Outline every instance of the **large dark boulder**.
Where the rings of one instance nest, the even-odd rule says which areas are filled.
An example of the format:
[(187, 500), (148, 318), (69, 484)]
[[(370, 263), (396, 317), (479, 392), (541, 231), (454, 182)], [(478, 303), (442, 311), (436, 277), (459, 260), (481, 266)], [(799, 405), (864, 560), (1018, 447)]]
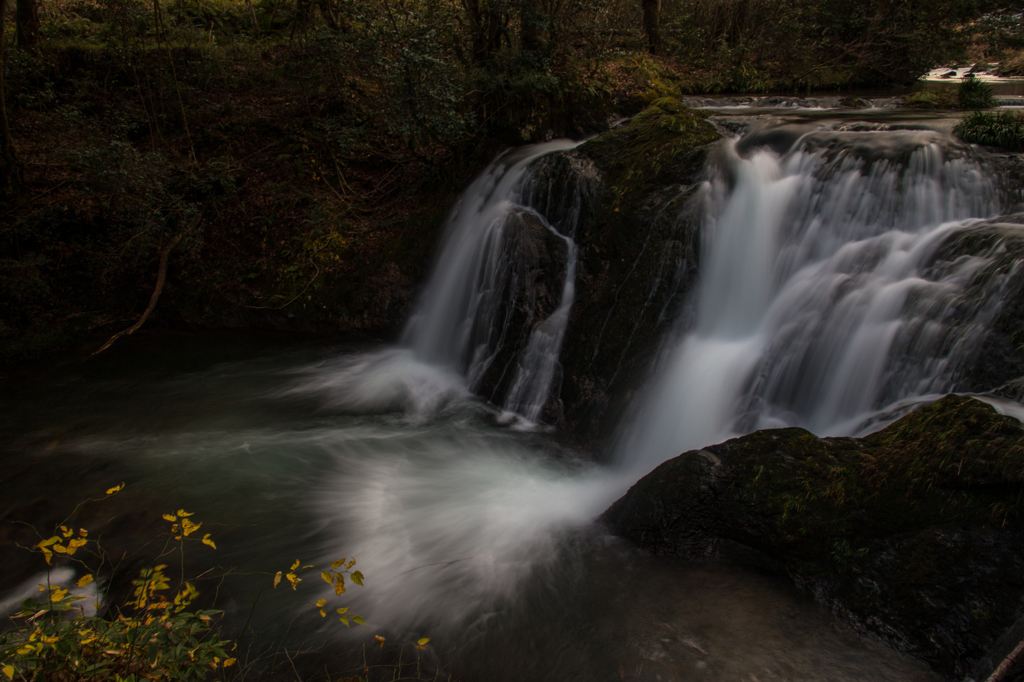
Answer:
[(979, 400), (951, 395), (865, 438), (821, 438), (797, 428), (762, 431), (671, 459), (642, 479), (600, 517), (609, 528), (652, 553), (690, 560), (725, 559), (784, 573), (860, 631), (874, 633), (898, 649), (921, 657), (946, 676), (963, 679), (1024, 612), (1024, 429), (1016, 419), (1002, 416)]

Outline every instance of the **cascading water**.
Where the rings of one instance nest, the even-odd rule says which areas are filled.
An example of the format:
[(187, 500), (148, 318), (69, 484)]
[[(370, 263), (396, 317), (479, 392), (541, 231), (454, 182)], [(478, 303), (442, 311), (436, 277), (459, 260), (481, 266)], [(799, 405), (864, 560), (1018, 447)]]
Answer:
[[(512, 328), (512, 319), (528, 273), (517, 267), (518, 232), (528, 231), (531, 220), (565, 244), (565, 276), (557, 308), (535, 326), (525, 347), (518, 355), (514, 375), (503, 402), (504, 409), (534, 422), (539, 418), (550, 389), (575, 292), (576, 247), (573, 239), (580, 214), (582, 201), (579, 186), (557, 198), (531, 167), (538, 159), (553, 152), (571, 149), (579, 143), (561, 140), (520, 148), (497, 158), (465, 192), (450, 216), (441, 255), (416, 311), (403, 332), (401, 344), (411, 349), (417, 360), (462, 374), (471, 388), (477, 388), (501, 351), (511, 343), (518, 330)], [(560, 199), (569, 205), (555, 205)]]
[[(62, 472), (110, 460), (133, 486), (173, 492), (173, 501), (235, 529), (218, 540), (227, 565), (257, 565), (228, 608), (245, 616), (272, 574), (298, 557), (320, 564), (355, 555), (367, 585), (343, 597), (373, 628), (345, 630), (354, 637), (386, 633), (390, 642), (429, 637), (452, 648), (437, 653), (479, 673), (465, 679), (619, 679), (637, 663), (649, 678), (752, 679), (833, 680), (932, 680), (926, 671), (906, 673), (853, 642), (821, 643), (834, 635), (823, 613), (781, 602), (773, 587), (743, 574), (722, 582), (618, 553), (600, 533), (576, 533), (661, 460), (743, 431), (771, 425), (804, 425), (819, 433), (854, 433), (863, 419), (894, 400), (947, 390), (959, 357), (970, 352), (983, 327), (985, 308), (963, 302), (965, 286), (991, 259), (985, 254), (936, 263), (933, 254), (952, 232), (997, 211), (996, 192), (979, 167), (932, 132), (827, 133), (808, 134), (782, 151), (758, 149), (748, 141), (725, 144), (719, 171), (699, 195), (707, 204), (700, 281), (688, 327), (666, 342), (665, 356), (624, 442), (629, 464), (610, 468), (575, 459), (540, 433), (511, 429), (470, 392), (490, 380), (492, 402), (535, 422), (543, 417), (575, 291), (577, 227), (585, 215), (587, 169), (571, 168), (575, 155), (540, 156), (574, 146), (566, 141), (530, 147), (503, 156), (470, 187), (452, 215), (441, 259), (399, 348), (354, 350), (318, 363), (307, 353), (182, 371), (154, 379), (150, 352), (132, 381), (115, 365), (116, 379), (37, 382), (0, 400), (0, 432), (30, 455), (19, 459), (52, 497), (55, 484), (80, 493), (79, 475), (53, 476), (49, 461)], [(527, 306), (528, 280), (540, 262), (556, 269), (542, 284), (550, 290), (544, 305)], [(257, 615), (265, 624), (288, 623), (293, 593), (277, 591), (280, 611)], [(334, 595), (313, 578), (298, 585), (299, 601)], [(517, 262), (516, 248), (547, 254), (542, 261)], [(899, 152), (872, 152), (872, 140), (901, 146)], [(561, 189), (550, 179), (571, 177)]]
[[(622, 443), (622, 458), (642, 472), (678, 453), (760, 428), (799, 425), (821, 435), (854, 433), (869, 415), (898, 400), (950, 389), (950, 375), (946, 370), (969, 330), (953, 330), (943, 314), (987, 259), (965, 258), (940, 271), (929, 271), (929, 257), (948, 236), (971, 219), (990, 217), (999, 211), (997, 190), (978, 165), (957, 149), (946, 151), (941, 134), (928, 131), (830, 132), (804, 134), (783, 154), (747, 141), (725, 144), (721, 172), (711, 181), (701, 255), (701, 271), (694, 324), (669, 343), (658, 369), (659, 378)], [(751, 148), (743, 157), (737, 149)]]

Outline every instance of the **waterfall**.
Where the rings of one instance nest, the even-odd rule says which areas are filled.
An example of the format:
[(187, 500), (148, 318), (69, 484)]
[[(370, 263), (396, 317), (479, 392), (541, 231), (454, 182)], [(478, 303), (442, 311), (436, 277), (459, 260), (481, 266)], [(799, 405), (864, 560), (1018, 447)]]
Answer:
[[(951, 360), (971, 350), (971, 320), (958, 323), (950, 312), (972, 277), (989, 262), (984, 256), (964, 257), (945, 267), (934, 267), (929, 258), (951, 233), (999, 211), (998, 192), (981, 167), (957, 149), (942, 147), (949, 139), (931, 131), (818, 131), (800, 136), (782, 153), (747, 140), (726, 143), (708, 191), (700, 257), (701, 269), (691, 325), (668, 340), (645, 399), (620, 444), (620, 458), (645, 471), (678, 453), (761, 428), (797, 425), (821, 435), (853, 434), (873, 413), (902, 399), (951, 390)], [(976, 317), (985, 306), (979, 301), (971, 312)]]
[[(442, 250), (427, 286), (402, 335), (402, 345), (411, 349), (415, 359), (462, 375), (471, 389), (487, 393), (494, 402), (534, 423), (540, 418), (558, 366), (558, 358), (575, 292), (576, 246), (573, 239), (584, 199), (577, 182), (567, 192), (552, 192), (550, 179), (537, 172), (536, 160), (554, 152), (569, 150), (579, 143), (560, 140), (516, 149), (499, 156), (466, 190), (448, 218)], [(536, 319), (537, 262), (525, 262), (544, 249), (543, 237), (537, 238), (538, 231), (546, 234), (564, 249), (564, 277), (556, 308), (543, 319)], [(502, 353), (514, 355), (504, 366), (496, 367)], [(516, 339), (528, 330), (529, 340)]]

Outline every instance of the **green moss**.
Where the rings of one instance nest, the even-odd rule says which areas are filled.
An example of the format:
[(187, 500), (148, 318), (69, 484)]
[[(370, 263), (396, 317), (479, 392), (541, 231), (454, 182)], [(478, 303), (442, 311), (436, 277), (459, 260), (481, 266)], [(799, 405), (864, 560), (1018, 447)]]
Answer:
[[(664, 175), (672, 175), (696, 149), (719, 139), (720, 135), (707, 120), (709, 114), (690, 109), (673, 97), (660, 97), (652, 102), (645, 110), (624, 125), (582, 146), (580, 151), (595, 159), (600, 167), (608, 172), (608, 181), (614, 200), (615, 210), (634, 201), (655, 188)], [(666, 184), (673, 183), (670, 176)]]
[(903, 106), (914, 108), (935, 109), (956, 109), (960, 106), (958, 93), (956, 89), (952, 88), (945, 88), (940, 90), (926, 90), (917, 92), (908, 96), (903, 99)]

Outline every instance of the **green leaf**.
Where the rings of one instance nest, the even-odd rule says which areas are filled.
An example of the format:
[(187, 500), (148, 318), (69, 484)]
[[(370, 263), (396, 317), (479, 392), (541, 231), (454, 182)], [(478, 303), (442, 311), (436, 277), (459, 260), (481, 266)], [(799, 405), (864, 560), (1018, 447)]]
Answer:
[(353, 583), (360, 586), (363, 586), (363, 576), (360, 571), (354, 571), (350, 577)]
[(353, 622), (357, 624), (363, 625), (367, 625), (366, 624), (364, 620), (361, 616), (354, 616), (353, 618)]

